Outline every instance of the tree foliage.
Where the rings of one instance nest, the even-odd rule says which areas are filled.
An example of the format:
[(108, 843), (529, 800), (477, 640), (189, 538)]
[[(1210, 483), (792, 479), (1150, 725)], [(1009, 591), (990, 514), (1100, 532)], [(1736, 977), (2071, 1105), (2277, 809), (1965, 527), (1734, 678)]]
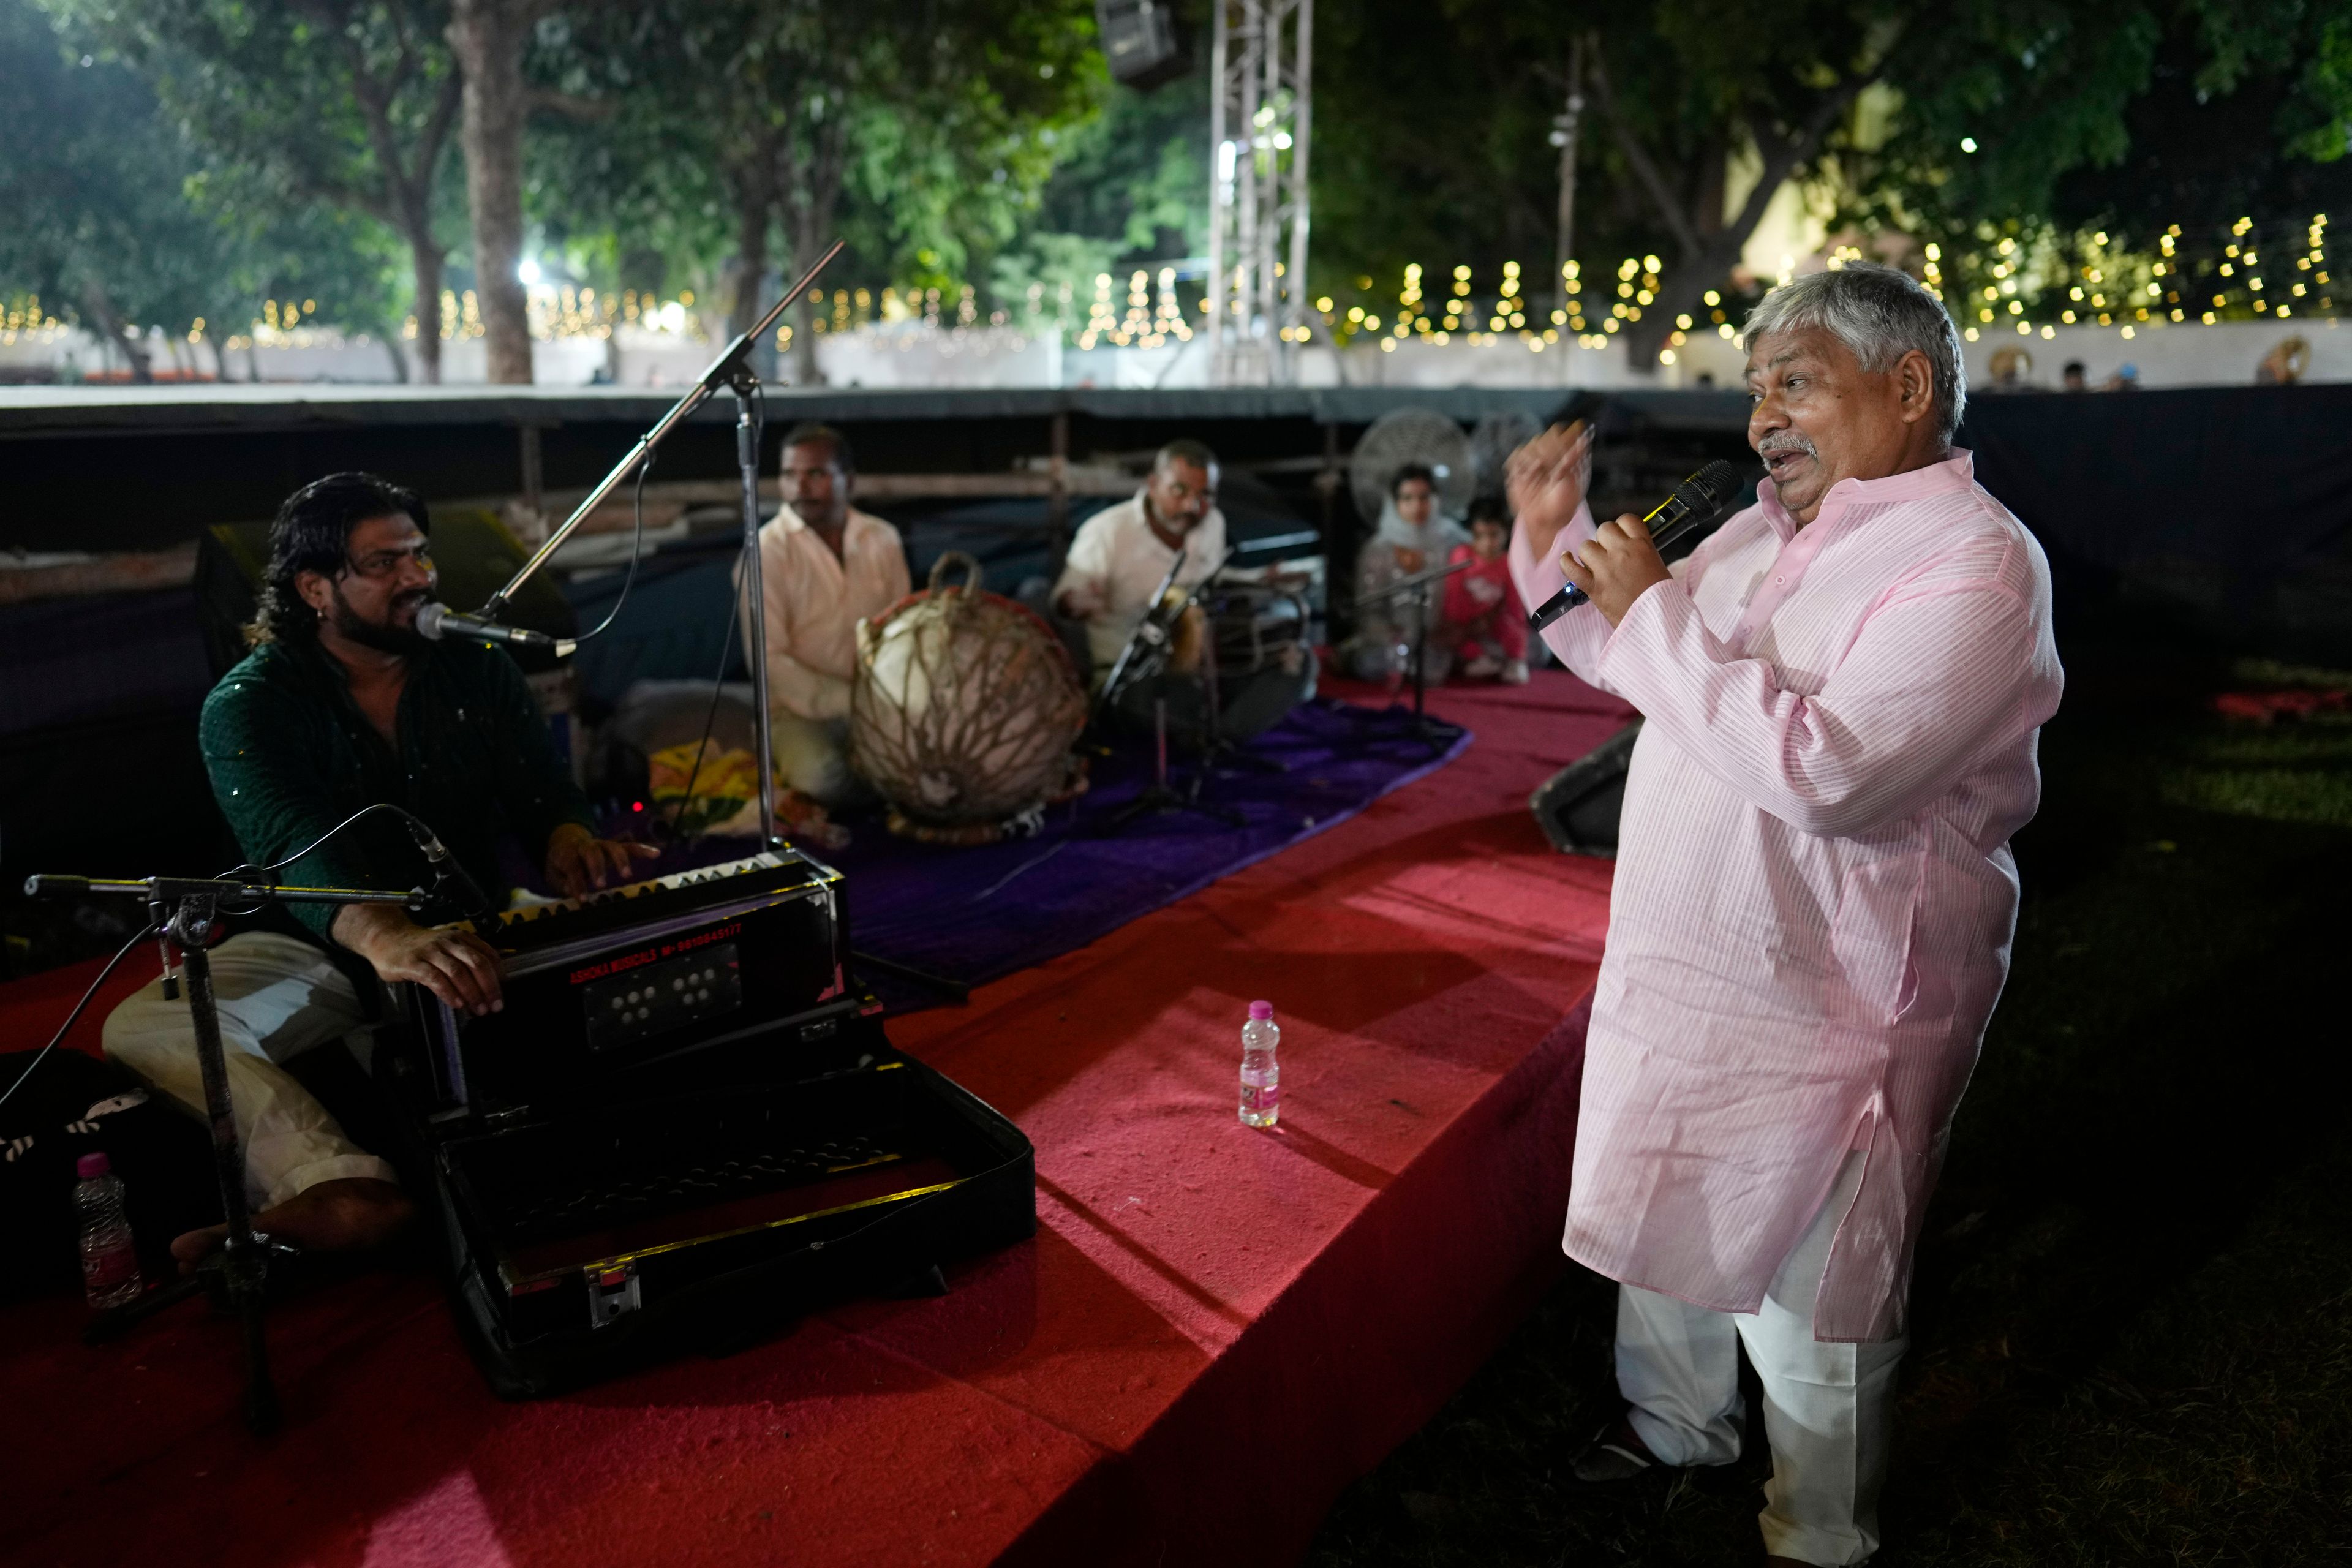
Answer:
[(1948, 12), (1944, 26), (1920, 27), (1888, 75), (1904, 100), (1891, 136), (1853, 171), (1864, 210), (1886, 218), (1953, 229), (1990, 217), (2131, 226), (2238, 216), (2263, 189), (2293, 190), (2313, 166), (2341, 158), (2352, 100), (2352, 6), (2338, 0), (2196, 0), (2176, 5), (2100, 0), (2062, 8), (1979, 3)]
[[(2299, 210), (2335, 182), (2312, 172), (2343, 152), (2352, 89), (2352, 6), (2340, 0), (2091, 0), (2059, 7), (2020, 0), (1793, 0), (1765, 16), (1725, 0), (1659, 0), (1647, 6), (1504, 7), (1475, 0), (1364, 0), (1330, 19), (1318, 41), (1317, 286), (1332, 289), (1419, 261), (1463, 261), (1490, 278), (1504, 260), (1549, 255), (1559, 171), (1547, 132), (1566, 100), (1572, 50), (1586, 45), (1579, 253), (1663, 257), (1662, 274), (1640, 279), (1654, 299), (1623, 322), (1643, 363), (1709, 289), (1723, 290), (1774, 189), (1790, 176), (1843, 195), (1841, 217), (1868, 226), (1944, 239), (1990, 222), (2028, 226), (2074, 224), (2149, 235), (2173, 222), (2260, 205), (2259, 193)], [(1866, 89), (1884, 84), (1894, 110), (1885, 132), (1857, 109)], [(1727, 191), (1731, 159), (1762, 178)]]
[[(5, 173), (25, 221), (0, 237), (0, 277), (121, 321), (215, 315), (229, 296), (296, 286), (371, 328), (402, 314), (381, 277), (389, 231), (408, 249), (420, 348), (429, 353), (457, 208), (450, 139), (466, 141), (477, 289), (504, 334), (493, 368), (526, 374), (515, 264), (528, 245), (556, 247), (625, 289), (693, 291), (740, 328), (786, 275), (838, 235), (851, 247), (827, 289), (883, 282), (1017, 312), (1091, 293), (1097, 274), (1198, 254), (1206, 240), (1206, 18), (1192, 75), (1148, 96), (1108, 82), (1087, 0), (656, 0), (630, 7), (552, 0), (37, 0), (96, 44), (87, 66), (23, 0), (0, 0), (0, 37), (26, 85), (0, 111), (17, 131)], [(1729, 312), (1739, 258), (1785, 179), (1837, 197), (1831, 224), (1926, 270), (1927, 243), (1939, 247), (1938, 285), (2001, 300), (2133, 271), (2134, 307), (2221, 309), (2216, 289), (2188, 288), (2196, 235), (2294, 226), (2352, 197), (2352, 0), (1791, 0), (1768, 16), (1726, 0), (1510, 6), (1486, 0), (1360, 0), (1322, 9), (1317, 48), (1315, 292), (1364, 292), (1412, 263), (1470, 266), (1482, 291), (1519, 262), (1518, 307), (1546, 310), (1561, 174), (1553, 128), (1571, 91), (1581, 93), (1577, 254), (1658, 258), (1591, 311), (1647, 362), (1688, 317)], [(820, 312), (804, 303), (792, 325), (798, 375), (811, 378)]]
[(996, 299), (1018, 311), (1034, 308), (1048, 316), (1061, 314), (1066, 301), (1080, 320), (1096, 278), (1149, 263), (1171, 263), (1203, 256), (1208, 232), (1209, 88), (1207, 49), (1199, 47), (1190, 74), (1148, 93), (1109, 85), (1098, 117), (1042, 131), (1039, 139), (1055, 158), (1053, 172), (1039, 192), (1034, 213), (995, 258), (990, 275)]
[(1850, 160), (1848, 219), (1912, 237), (1970, 331), (2049, 321), (2137, 321), (2271, 314), (2303, 292), (2291, 275), (2269, 300), (2254, 272), (2231, 263), (2243, 252), (2318, 250), (2313, 216), (2352, 200), (2352, 161), (2343, 157), (2352, 110), (2352, 6), (2342, 0), (2191, 0), (2173, 5), (2104, 0), (2053, 11), (1982, 4), (1960, 9), (1952, 26), (1927, 32), (1889, 77), (1904, 95), (1888, 138)]
[(198, 317), (221, 318), (228, 278), (238, 259), (234, 237), (190, 199), (188, 184), (204, 167), (196, 150), (158, 112), (152, 93), (135, 73), (63, 36), (52, 19), (17, 0), (0, 0), (0, 282), (70, 310), (129, 359), (137, 380), (150, 374), (144, 328), (159, 322), (181, 329)]
[(291, 217), (323, 201), (384, 225), (408, 246), (414, 281), (416, 351), (427, 380), (437, 380), (447, 191), (443, 176), (458, 105), (458, 80), (442, 37), (448, 16), (442, 0), (47, 0), (53, 10), (81, 26), (135, 66), (193, 142), (235, 170), (239, 196)]
[[(690, 270), (710, 278), (720, 245), (730, 328), (739, 331), (754, 320), (778, 250), (786, 269), (811, 261), (836, 235), (851, 241), (852, 261), (827, 284), (877, 272), (915, 288), (949, 288), (986, 271), (988, 258), (1013, 237), (1053, 164), (1055, 136), (1093, 109), (1102, 80), (1088, 8), (1076, 0), (672, 0), (643, 9), (582, 12), (543, 33), (537, 79), (613, 108), (608, 120), (552, 132), (551, 203), (620, 219), (666, 213), (669, 230), (707, 253)], [(803, 300), (793, 333), (799, 378), (813, 381), (816, 310)]]

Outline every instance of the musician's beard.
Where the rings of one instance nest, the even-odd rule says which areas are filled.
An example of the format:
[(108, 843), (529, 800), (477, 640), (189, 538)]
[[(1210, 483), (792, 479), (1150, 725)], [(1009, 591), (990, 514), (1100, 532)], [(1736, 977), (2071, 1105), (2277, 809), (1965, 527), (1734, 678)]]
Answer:
[(413, 590), (394, 598), (387, 607), (389, 614), (408, 613), (407, 625), (367, 621), (344, 597), (338, 584), (331, 588), (333, 599), (332, 623), (338, 635), (359, 646), (401, 656), (420, 655), (430, 644), (415, 627), (414, 612), (430, 597), (428, 590)]

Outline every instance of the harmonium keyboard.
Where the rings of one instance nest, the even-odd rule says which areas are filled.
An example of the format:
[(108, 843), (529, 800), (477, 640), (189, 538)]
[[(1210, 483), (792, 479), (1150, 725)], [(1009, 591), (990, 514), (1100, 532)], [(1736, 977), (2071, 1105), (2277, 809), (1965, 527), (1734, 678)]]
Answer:
[(958, 1085), (889, 1047), (877, 1002), (851, 978), (839, 873), (798, 851), (783, 849), (515, 912), (476, 928), (504, 959), (503, 1010), (461, 1018), (419, 986), (407, 987), (408, 1046), (394, 1061), (416, 1183), (437, 1197), (463, 1321), (492, 1385), (511, 1397), (553, 1393), (664, 1353), (754, 1339), (823, 1301), (940, 1278), (939, 1266), (1022, 1239), (1034, 1231), (1034, 1153), (1020, 1130)]

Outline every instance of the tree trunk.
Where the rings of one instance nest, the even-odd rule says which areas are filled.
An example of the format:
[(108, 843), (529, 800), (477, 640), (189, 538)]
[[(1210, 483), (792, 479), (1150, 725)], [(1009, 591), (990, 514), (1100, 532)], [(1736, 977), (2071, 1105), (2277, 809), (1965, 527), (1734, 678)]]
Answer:
[(441, 299), (446, 255), (431, 239), (428, 218), (426, 227), (411, 232), (410, 240), (415, 291), (416, 359), (418, 378), (425, 384), (439, 384), (441, 376), (443, 316)]
[(411, 381), (411, 374), (407, 360), (401, 345), (401, 335), (397, 325), (387, 325), (383, 339), (383, 343), (390, 360), (396, 384), (404, 384)]
[(227, 384), (233, 381), (226, 349), (226, 339), (230, 334), (224, 324), (226, 318), (216, 313), (207, 316), (207, 325), (211, 330), (205, 334), (205, 341), (212, 350), (215, 363), (216, 381), (221, 384)]
[(1596, 48), (1590, 68), (1599, 108), (1608, 121), (1637, 184), (1675, 239), (1679, 257), (1664, 272), (1653, 302), (1625, 333), (1631, 369), (1646, 374), (1657, 368), (1659, 353), (1676, 330), (1676, 314), (1691, 314), (1696, 331), (1704, 292), (1727, 279), (1779, 188), (1821, 147), (1839, 117), (1885, 68), (1885, 57), (1868, 72), (1859, 72), (1822, 92), (1803, 124), (1785, 137), (1761, 125), (1751, 125), (1761, 164), (1760, 176), (1738, 215), (1716, 226), (1705, 210), (1711, 188), (1719, 190), (1720, 169), (1699, 171), (1683, 190), (1662, 169), (1633, 122), (1617, 100), (1604, 57)]
[(774, 188), (769, 156), (753, 157), (729, 180), (736, 197), (738, 226), (737, 252), (731, 265), (731, 296), (728, 319), (730, 338), (741, 334), (758, 320), (761, 306), (760, 289), (768, 263), (770, 230), (774, 204)]
[(125, 355), (134, 384), (152, 383), (152, 363), (143, 338), (134, 337), (102, 284), (92, 280), (85, 283), (82, 291), (84, 304), (99, 321), (105, 340)]
[(488, 378), (492, 384), (528, 384), (533, 380), (526, 293), (518, 275), (524, 235), (520, 174), (522, 132), (528, 106), (521, 69), (522, 55), (538, 6), (533, 0), (454, 0), (447, 36), (464, 78), (461, 135), (473, 237), (475, 284), (486, 340)]
[[(779, 194), (788, 216), (793, 267), (803, 268), (817, 258), (834, 225), (846, 153), (846, 123), (837, 111), (808, 130), (809, 150), (805, 159), (791, 149), (780, 162), (784, 187)], [(812, 387), (824, 383), (817, 359), (814, 325), (818, 310), (810, 294), (805, 292), (792, 307), (796, 323), (793, 342), (793, 384)]]
[[(792, 315), (795, 324), (792, 342), (793, 385), (810, 387), (824, 384), (824, 377), (817, 359), (815, 322), (818, 313), (810, 289), (793, 303)], [(815, 224), (803, 218), (795, 222), (792, 247), (793, 267), (803, 267), (819, 252)]]

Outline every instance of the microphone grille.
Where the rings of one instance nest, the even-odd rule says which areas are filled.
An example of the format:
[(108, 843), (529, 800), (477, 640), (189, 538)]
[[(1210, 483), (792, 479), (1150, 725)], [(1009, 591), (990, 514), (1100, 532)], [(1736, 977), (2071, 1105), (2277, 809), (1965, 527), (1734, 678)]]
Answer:
[(1728, 461), (1718, 459), (1708, 463), (1695, 474), (1692, 481), (1713, 501), (1719, 504), (1739, 492), (1745, 482), (1738, 468)]
[(430, 601), (419, 607), (416, 615), (415, 630), (427, 640), (440, 640), (445, 629), (445, 618), (449, 613), (446, 605), (437, 601)]

